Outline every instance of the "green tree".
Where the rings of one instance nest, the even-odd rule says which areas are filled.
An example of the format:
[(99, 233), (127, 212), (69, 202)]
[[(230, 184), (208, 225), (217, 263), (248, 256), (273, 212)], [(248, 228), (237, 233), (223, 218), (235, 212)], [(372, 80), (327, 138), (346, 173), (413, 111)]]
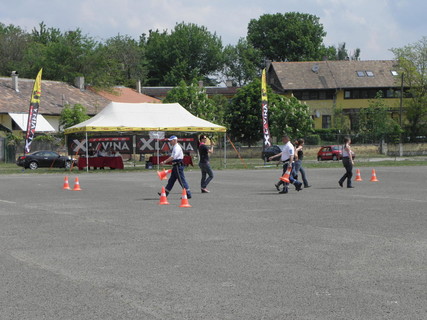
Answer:
[(260, 76), (259, 71), (262, 67), (264, 62), (260, 51), (256, 49), (245, 39), (241, 37), (236, 46), (229, 45), (224, 48), (224, 69), (223, 73), (227, 80), (233, 80), (238, 86), (242, 86), (254, 80), (255, 78)]
[(83, 105), (79, 104), (75, 104), (74, 106), (66, 105), (62, 111), (60, 115), (59, 126), (60, 124), (60, 130), (62, 131), (65, 129), (82, 122), (89, 119), (90, 118), (87, 114), (87, 110), (86, 109)]
[(193, 79), (202, 80), (209, 83), (209, 77), (221, 69), (223, 63), (222, 52), (222, 43), (220, 38), (215, 34), (210, 33), (205, 27), (201, 27), (193, 24), (178, 23), (170, 34), (166, 31), (161, 32), (157, 31), (150, 31), (146, 44), (146, 55), (150, 66), (148, 76), (150, 85), (178, 85), (182, 79), (189, 84)]
[(345, 115), (343, 111), (343, 107), (341, 106), (337, 106), (333, 108), (333, 120), (332, 118), (333, 123), (333, 127), (337, 129), (343, 134), (349, 135), (351, 132), (350, 124), (350, 120)]
[(289, 12), (284, 14), (279, 13), (262, 15), (259, 19), (252, 19), (248, 25), (247, 39), (254, 47), (260, 50), (265, 58), (274, 61), (305, 61), (320, 60), (325, 52), (323, 44), (323, 38), (327, 35), (319, 21), (319, 18), (313, 15), (294, 12)]
[(307, 105), (302, 103), (294, 97), (289, 98), (278, 95), (268, 99), (273, 101), (270, 102), (270, 128), (273, 136), (280, 137), (285, 133), (289, 134), (294, 140), (306, 136), (312, 132), (313, 121), (310, 115), (310, 111)]
[(127, 36), (118, 35), (112, 38), (106, 40), (104, 47), (105, 49), (105, 55), (107, 59), (111, 59), (113, 65), (117, 66), (118, 71), (115, 75), (114, 83), (126, 86), (134, 87), (137, 80), (145, 81), (147, 73), (147, 63), (145, 57), (144, 45)]
[(369, 106), (366, 108), (362, 108), (359, 113), (359, 133), (367, 140), (373, 142), (379, 142), (382, 140), (395, 142), (400, 136), (400, 127), (389, 115), (388, 109), (381, 93), (378, 93), (375, 99), (369, 101)]
[[(93, 66), (92, 55), (98, 43), (91, 38), (83, 35), (80, 29), (59, 34), (57, 29), (47, 29), (42, 23), (39, 30), (33, 30), (33, 45), (28, 51), (27, 61), (29, 66), (31, 62), (32, 69), (27, 70), (32, 73), (43, 67), (43, 75), (45, 79), (61, 81), (73, 83), (76, 76), (84, 76), (90, 78), (90, 72)], [(36, 52), (36, 56), (33, 52)]]
[(179, 85), (170, 90), (163, 102), (168, 103), (178, 103), (195, 116), (218, 124), (222, 123), (223, 111), (220, 106), (215, 104), (213, 100), (209, 99), (204, 88), (199, 86), (197, 80), (193, 80), (192, 84), (188, 85), (182, 80)]
[(423, 37), (422, 39), (415, 43), (406, 46), (402, 48), (397, 48), (391, 49), (398, 61), (400, 72), (403, 73), (404, 87), (408, 88), (408, 99), (404, 99), (404, 105), (406, 120), (406, 124), (405, 128), (410, 136), (411, 141), (414, 141), (416, 136), (423, 135), (427, 135), (427, 49), (427, 37)]
[[(226, 118), (228, 125), (230, 135), (234, 140), (248, 144), (250, 146), (262, 140), (262, 119), (261, 96), (261, 83), (260, 79), (255, 79), (254, 81), (240, 89), (233, 98), (226, 112)], [(294, 138), (302, 137), (311, 132), (312, 124), (308, 106), (299, 102), (295, 97), (289, 98), (273, 93), (270, 87), (267, 85), (267, 91), (269, 110), (269, 125), (272, 136), (279, 137), (286, 133), (290, 134)]]
[(1, 23), (0, 24), (0, 75), (6, 76), (10, 76), (11, 71), (18, 71), (21, 75), (23, 72), (21, 66), (24, 55), (25, 52), (30, 43), (30, 36), (19, 27), (12, 25), (7, 26)]
[(346, 44), (345, 42), (338, 44), (337, 50), (336, 59), (333, 60), (359, 60), (360, 58), (360, 54), (361, 50), (359, 48), (355, 49), (354, 53), (352, 54), (350, 54), (346, 48)]

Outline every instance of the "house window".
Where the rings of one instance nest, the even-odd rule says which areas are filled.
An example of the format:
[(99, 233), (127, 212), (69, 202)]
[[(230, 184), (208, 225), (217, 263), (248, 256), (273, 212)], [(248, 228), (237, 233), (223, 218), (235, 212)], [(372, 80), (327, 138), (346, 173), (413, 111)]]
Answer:
[(369, 77), (374, 77), (374, 73), (371, 71), (366, 71), (366, 75)]
[(327, 129), (327, 128), (331, 128), (331, 116), (329, 115), (322, 115), (322, 128)]
[(309, 100), (310, 98), (310, 93), (307, 91), (303, 91), (302, 95), (302, 99), (300, 100)]
[(398, 76), (398, 72), (394, 70), (392, 70), (390, 71), (393, 76)]
[(347, 99), (348, 99), (352, 98), (351, 93), (351, 91), (347, 90), (346, 90), (344, 94), (344, 98)]
[(360, 77), (364, 77), (365, 76), (365, 72), (363, 71), (357, 71), (357, 76)]

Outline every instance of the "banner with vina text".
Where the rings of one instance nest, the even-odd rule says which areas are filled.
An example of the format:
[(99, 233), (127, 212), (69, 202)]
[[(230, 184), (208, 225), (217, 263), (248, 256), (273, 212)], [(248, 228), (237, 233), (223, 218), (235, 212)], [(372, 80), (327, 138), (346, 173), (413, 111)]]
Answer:
[(268, 121), (268, 103), (267, 92), (266, 75), (266, 71), (264, 68), (262, 73), (261, 90), (261, 100), (262, 110), (263, 132), (263, 150), (271, 146), (271, 139)]
[(31, 97), (28, 118), (26, 136), (24, 153), (29, 153), (30, 151), (31, 144), (33, 140), (35, 133), (36, 128), (38, 111), (40, 102), (41, 90), (41, 85), (42, 69), (40, 69), (35, 81)]

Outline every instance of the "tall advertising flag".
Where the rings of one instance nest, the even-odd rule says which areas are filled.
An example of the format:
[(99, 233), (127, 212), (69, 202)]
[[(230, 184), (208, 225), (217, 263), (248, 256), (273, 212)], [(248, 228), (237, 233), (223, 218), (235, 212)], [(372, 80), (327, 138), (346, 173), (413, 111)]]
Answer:
[(35, 81), (31, 97), (29, 110), (28, 117), (27, 128), (24, 153), (29, 153), (31, 144), (33, 140), (35, 133), (38, 111), (40, 102), (41, 90), (41, 85), (42, 69), (40, 69)]
[(263, 150), (271, 146), (271, 139), (268, 121), (268, 101), (267, 94), (266, 75), (266, 71), (264, 68), (262, 73), (261, 90), (261, 101), (262, 109), (263, 131), (263, 139), (264, 141), (263, 146)]

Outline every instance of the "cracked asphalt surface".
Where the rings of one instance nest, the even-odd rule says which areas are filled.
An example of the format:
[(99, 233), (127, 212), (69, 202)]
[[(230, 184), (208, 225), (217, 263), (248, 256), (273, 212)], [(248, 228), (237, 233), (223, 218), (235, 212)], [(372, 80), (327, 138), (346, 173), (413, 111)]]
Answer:
[(378, 182), (370, 182), (371, 168), (361, 168), (362, 182), (354, 182), (355, 189), (340, 188), (337, 182), (345, 169), (305, 169), (312, 188), (296, 192), (292, 186), (288, 195), (279, 195), (274, 186), (281, 173), (281, 169), (217, 170), (209, 187), (211, 194), (201, 194), (199, 189), (200, 173), (197, 166), (185, 172), (192, 191), (191, 208), (179, 208), (181, 191), (177, 183), (168, 198), (171, 205), (160, 205), (157, 193), (166, 182), (159, 180), (154, 170), (135, 173), (115, 171), (69, 175), (70, 186), (78, 176), (82, 191), (62, 190), (64, 174), (0, 175), (0, 319), (74, 319), (149, 319), (370, 319), (427, 320), (427, 205), (426, 188), (427, 166), (409, 167), (375, 167)]

